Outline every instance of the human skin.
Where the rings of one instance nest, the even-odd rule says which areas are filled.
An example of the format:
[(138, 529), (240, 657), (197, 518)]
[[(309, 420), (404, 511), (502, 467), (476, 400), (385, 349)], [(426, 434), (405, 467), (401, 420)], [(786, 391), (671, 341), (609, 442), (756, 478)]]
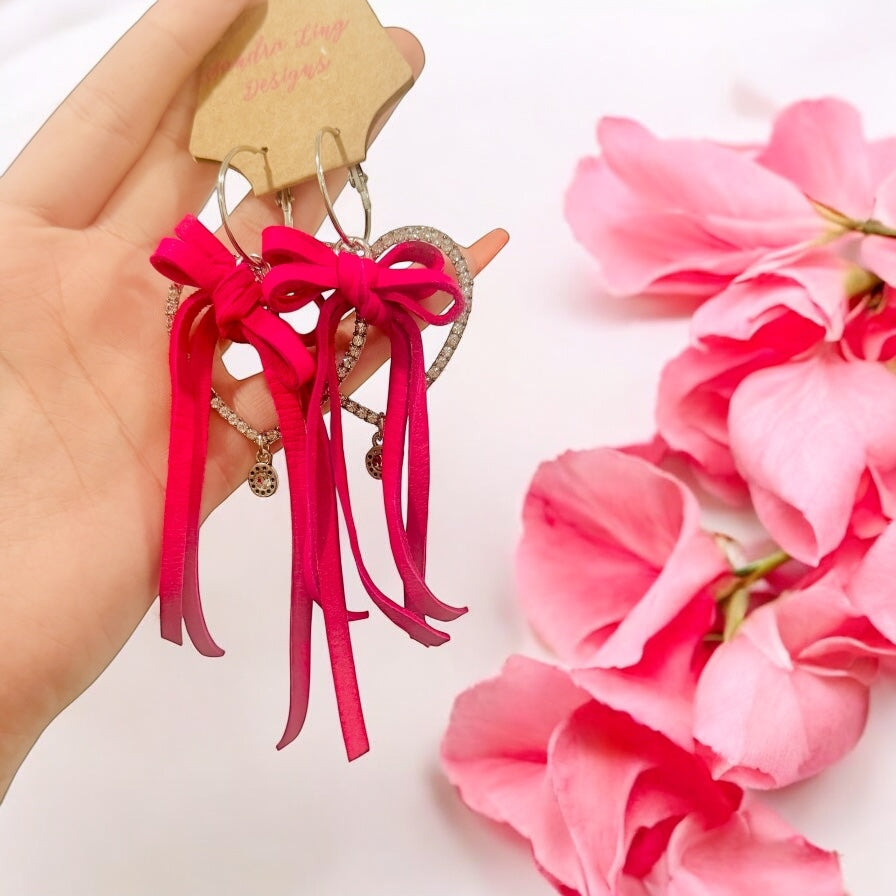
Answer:
[[(29, 750), (53, 718), (88, 688), (124, 645), (157, 596), (170, 411), (166, 335), (161, 316), (166, 283), (147, 262), (156, 245), (186, 213), (199, 213), (213, 187), (218, 165), (194, 162), (187, 149), (196, 95), (196, 70), (203, 57), (243, 9), (255, 4), (246, 0), (158, 0), (68, 97), (0, 179), (0, 469), (0, 567), (0, 797), (5, 792)], [(203, 500), (203, 519), (244, 481), (256, 449), (213, 413)], [(237, 381), (218, 358), (214, 386), (237, 412), (263, 430), (277, 421), (262, 375)], [(237, 238), (250, 244), (264, 225), (280, 220), (272, 200), (249, 198), (232, 217)], [(323, 219), (324, 207), (315, 183), (295, 187), (294, 226), (314, 233)], [(355, 389), (388, 357), (386, 341), (372, 335), (346, 387)], [(504, 231), (492, 231), (465, 251), (475, 276), (507, 242)], [(417, 76), (423, 68), (423, 52), (409, 33), (390, 28), (390, 34)], [(345, 172), (327, 176), (333, 194), (344, 185)], [(339, 334), (345, 344), (353, 326), (348, 319)]]

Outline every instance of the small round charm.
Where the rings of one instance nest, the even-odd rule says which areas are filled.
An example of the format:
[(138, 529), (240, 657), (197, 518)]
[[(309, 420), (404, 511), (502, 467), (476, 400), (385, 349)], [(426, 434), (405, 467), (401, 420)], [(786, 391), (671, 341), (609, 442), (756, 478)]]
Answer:
[(366, 467), (368, 472), (371, 477), (377, 480), (382, 480), (382, 448), (375, 444), (368, 452), (366, 456)]
[(266, 498), (271, 496), (277, 491), (278, 485), (278, 477), (276, 471), (269, 463), (259, 462), (253, 466), (248, 475), (248, 484), (253, 493), (257, 496)]

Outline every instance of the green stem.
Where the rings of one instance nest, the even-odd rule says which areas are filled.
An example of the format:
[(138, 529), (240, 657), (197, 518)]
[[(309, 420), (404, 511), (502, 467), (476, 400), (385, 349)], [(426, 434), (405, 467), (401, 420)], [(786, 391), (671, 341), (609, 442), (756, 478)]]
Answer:
[(896, 229), (888, 227), (881, 222), (874, 219), (870, 219), (862, 221), (851, 220), (849, 229), (855, 230), (864, 234), (884, 236), (890, 238), (896, 238)]
[(734, 570), (733, 574), (739, 577), (748, 578), (753, 582), (763, 577), (783, 565), (791, 559), (790, 554), (780, 549), (765, 557), (753, 561), (745, 566)]
[(751, 584), (763, 578), (790, 560), (791, 556), (785, 551), (780, 549), (765, 557), (760, 558), (740, 568), (733, 571), (734, 575), (745, 580), (741, 583), (741, 587)]
[(896, 238), (896, 229), (890, 227), (875, 219), (860, 220), (852, 218), (833, 208), (810, 198), (809, 200), (819, 215), (829, 222), (844, 230), (859, 232), (868, 235), (876, 235), (891, 238)]
[(730, 599), (738, 590), (747, 589), (752, 585), (761, 580), (791, 559), (790, 555), (781, 549), (771, 554), (732, 571), (734, 581), (717, 595), (717, 601), (721, 602)]
[(723, 632), (712, 640), (727, 642), (734, 638), (750, 610), (751, 602), (751, 587), (791, 559), (789, 554), (780, 549), (769, 555), (756, 560), (742, 567), (733, 570), (729, 579), (716, 595), (716, 600), (724, 620)]
[(807, 197), (819, 215), (826, 220), (844, 229), (849, 229), (848, 226), (852, 219), (833, 208), (809, 197)]

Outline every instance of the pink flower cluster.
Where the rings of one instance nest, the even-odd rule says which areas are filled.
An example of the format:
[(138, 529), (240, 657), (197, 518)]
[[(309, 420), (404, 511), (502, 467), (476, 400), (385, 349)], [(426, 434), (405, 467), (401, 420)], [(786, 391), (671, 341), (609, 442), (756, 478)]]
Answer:
[[(599, 124), (600, 157), (583, 160), (567, 196), (567, 214), (577, 237), (596, 257), (611, 291), (697, 299), (690, 346), (663, 371), (657, 406), (657, 436), (649, 446), (570, 452), (540, 467), (527, 495), (517, 569), (520, 600), (530, 623), (563, 665), (512, 656), (498, 675), (459, 696), (443, 744), (443, 766), (471, 808), (511, 826), (529, 841), (539, 870), (566, 896), (749, 896), (758, 888), (767, 896), (844, 896), (838, 857), (808, 843), (759, 802), (754, 791), (785, 786), (816, 774), (852, 750), (866, 725), (870, 686), (896, 648), (896, 140), (867, 141), (854, 108), (831, 99), (796, 104), (780, 113), (767, 146), (739, 148), (704, 141), (659, 139), (634, 122), (612, 118)], [(753, 562), (736, 560), (732, 540), (703, 530), (695, 493), (662, 467), (670, 459), (686, 463), (700, 484), (731, 500), (749, 503), (776, 547)]]
[(692, 320), (692, 345), (666, 366), (660, 386), (657, 413), (658, 434), (664, 448), (685, 458), (705, 484), (728, 497), (749, 497), (761, 521), (784, 551), (813, 565), (851, 536), (878, 535), (896, 512), (896, 382), (887, 366), (896, 356), (896, 139), (867, 141), (857, 111), (841, 101), (823, 100), (797, 103), (780, 113), (767, 146), (744, 151), (703, 141), (658, 139), (633, 121), (602, 120), (597, 131), (603, 155), (582, 161), (567, 199), (568, 216), (577, 237), (598, 259), (607, 285), (614, 292), (684, 293), (703, 301)]

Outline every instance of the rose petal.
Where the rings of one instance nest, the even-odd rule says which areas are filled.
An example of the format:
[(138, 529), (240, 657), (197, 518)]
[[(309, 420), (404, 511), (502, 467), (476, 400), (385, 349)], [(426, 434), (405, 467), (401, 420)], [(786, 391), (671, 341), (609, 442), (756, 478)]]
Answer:
[(878, 185), (890, 174), (896, 169), (896, 138), (885, 138), (872, 141), (868, 144), (869, 162), (871, 168), (871, 177), (874, 184)]
[(745, 483), (737, 471), (730, 449), (728, 427), (729, 402), (736, 389), (749, 374), (782, 360), (780, 353), (771, 349), (729, 344), (705, 348), (689, 348), (667, 364), (662, 371), (657, 402), (656, 417), (659, 434), (672, 450), (683, 453), (705, 477), (708, 486), (720, 481), (723, 497), (735, 499), (745, 494)]
[(663, 888), (649, 889), (658, 896), (756, 896), (796, 896), (800, 893), (815, 896), (846, 896), (836, 853), (820, 850), (795, 832), (772, 811), (755, 800), (751, 800), (723, 826), (709, 827), (696, 816), (690, 816), (677, 827), (670, 842), (664, 866), (654, 877)]
[(769, 144), (757, 159), (760, 164), (790, 180), (807, 196), (852, 217), (863, 219), (870, 216), (874, 199), (874, 192), (869, 147), (864, 135), (860, 115), (854, 107), (838, 99), (827, 99), (801, 101), (784, 109), (776, 119)]
[(623, 295), (648, 292), (655, 285), (659, 285), (655, 291), (692, 294), (696, 296), (713, 295), (756, 257), (756, 250), (737, 250), (708, 235), (699, 223), (670, 211), (653, 209), (612, 171), (604, 159), (591, 157), (581, 160), (566, 195), (565, 213), (576, 239), (598, 260), (608, 291)]
[(711, 596), (706, 592), (691, 603), (669, 624), (646, 643), (642, 660), (637, 665), (624, 669), (592, 667), (572, 670), (570, 674), (573, 681), (593, 695), (598, 701), (621, 712), (626, 712), (639, 722), (662, 734), (689, 752), (693, 747), (693, 704), (698, 675), (711, 654), (703, 639), (714, 623), (717, 609)]
[(859, 612), (864, 613), (880, 632), (896, 644), (896, 592), (893, 587), (896, 582), (896, 523), (891, 523), (870, 548), (847, 586), (847, 590), (853, 604)]
[[(682, 212), (703, 223), (708, 235), (717, 227), (731, 248), (768, 250), (793, 244), (818, 234), (817, 219), (801, 194), (788, 181), (765, 170), (746, 155), (706, 140), (659, 139), (638, 123), (623, 118), (603, 118), (598, 125), (598, 139), (610, 169), (634, 192), (656, 210)], [(706, 242), (711, 256), (717, 251), (717, 244)]]
[(440, 752), (444, 770), (470, 808), (497, 821), (508, 824), (530, 841), (535, 859), (548, 873), (565, 885), (583, 892), (579, 861), (546, 775), (548, 743), (557, 725), (576, 708), (590, 699), (587, 693), (574, 686), (564, 671), (524, 657), (514, 656), (508, 659), (499, 677), (477, 684), (457, 697)]
[[(885, 236), (870, 235), (865, 238), (861, 246), (861, 259), (864, 266), (891, 285), (896, 285), (896, 239)], [(896, 227), (896, 170), (891, 169), (883, 180), (877, 187), (874, 203), (873, 218), (891, 227)]]
[(861, 261), (863, 266), (891, 286), (896, 286), (896, 240), (889, 237), (871, 235), (864, 240), (861, 247)]
[[(701, 762), (660, 735), (641, 726), (626, 715), (592, 702), (577, 709), (556, 732), (549, 759), (550, 775), (559, 806), (582, 861), (588, 893), (613, 892), (626, 866), (644, 870), (657, 860), (672, 833), (676, 819), (696, 811), (712, 825), (722, 824), (737, 809), (743, 793), (737, 787), (712, 780)], [(647, 778), (634, 794), (636, 781), (643, 776)]]
[[(767, 345), (777, 348), (784, 356), (795, 355), (823, 340), (835, 341), (841, 337), (845, 323), (845, 288), (848, 264), (829, 249), (825, 251), (800, 249), (798, 253), (790, 252), (779, 258), (767, 257), (746, 271), (721, 293), (698, 308), (692, 320), (692, 337), (700, 344), (720, 338), (745, 341), (760, 339), (754, 345)], [(773, 332), (769, 330), (771, 324), (779, 324)], [(771, 340), (764, 329), (775, 334)]]
[(631, 666), (640, 660), (645, 642), (676, 616), (707, 583), (724, 571), (724, 560), (714, 542), (699, 529), (699, 512), (695, 499), (677, 480), (638, 458), (608, 449), (568, 453), (538, 469), (524, 507), (524, 533), (517, 556), (518, 593), (532, 626), (561, 657), (579, 665)]
[(840, 544), (846, 532), (863, 472), (870, 467), (888, 471), (896, 467), (896, 378), (880, 365), (860, 361), (848, 362), (830, 352), (793, 363), (754, 372), (739, 385), (731, 400), (729, 419), (732, 452), (740, 473), (748, 482), (758, 516), (777, 543), (795, 558), (813, 564)]
[[(734, 639), (719, 646), (705, 667), (698, 684), (695, 702), (695, 738), (711, 749), (714, 774), (748, 787), (781, 787), (821, 771), (851, 750), (864, 730), (868, 708), (868, 687), (848, 672), (853, 660), (846, 651), (846, 668), (834, 669), (830, 659), (835, 655), (844, 657), (845, 643), (841, 636), (851, 633), (856, 612), (842, 590), (829, 578), (800, 591), (795, 591), (751, 612)], [(852, 642), (857, 651), (865, 651), (859, 641)]]
[[(881, 294), (882, 307), (874, 311), (865, 310), (852, 316), (846, 327), (841, 347), (847, 357), (864, 360), (885, 362), (893, 360), (896, 355), (896, 290), (886, 284)], [(894, 273), (896, 275), (896, 255), (893, 259)]]

